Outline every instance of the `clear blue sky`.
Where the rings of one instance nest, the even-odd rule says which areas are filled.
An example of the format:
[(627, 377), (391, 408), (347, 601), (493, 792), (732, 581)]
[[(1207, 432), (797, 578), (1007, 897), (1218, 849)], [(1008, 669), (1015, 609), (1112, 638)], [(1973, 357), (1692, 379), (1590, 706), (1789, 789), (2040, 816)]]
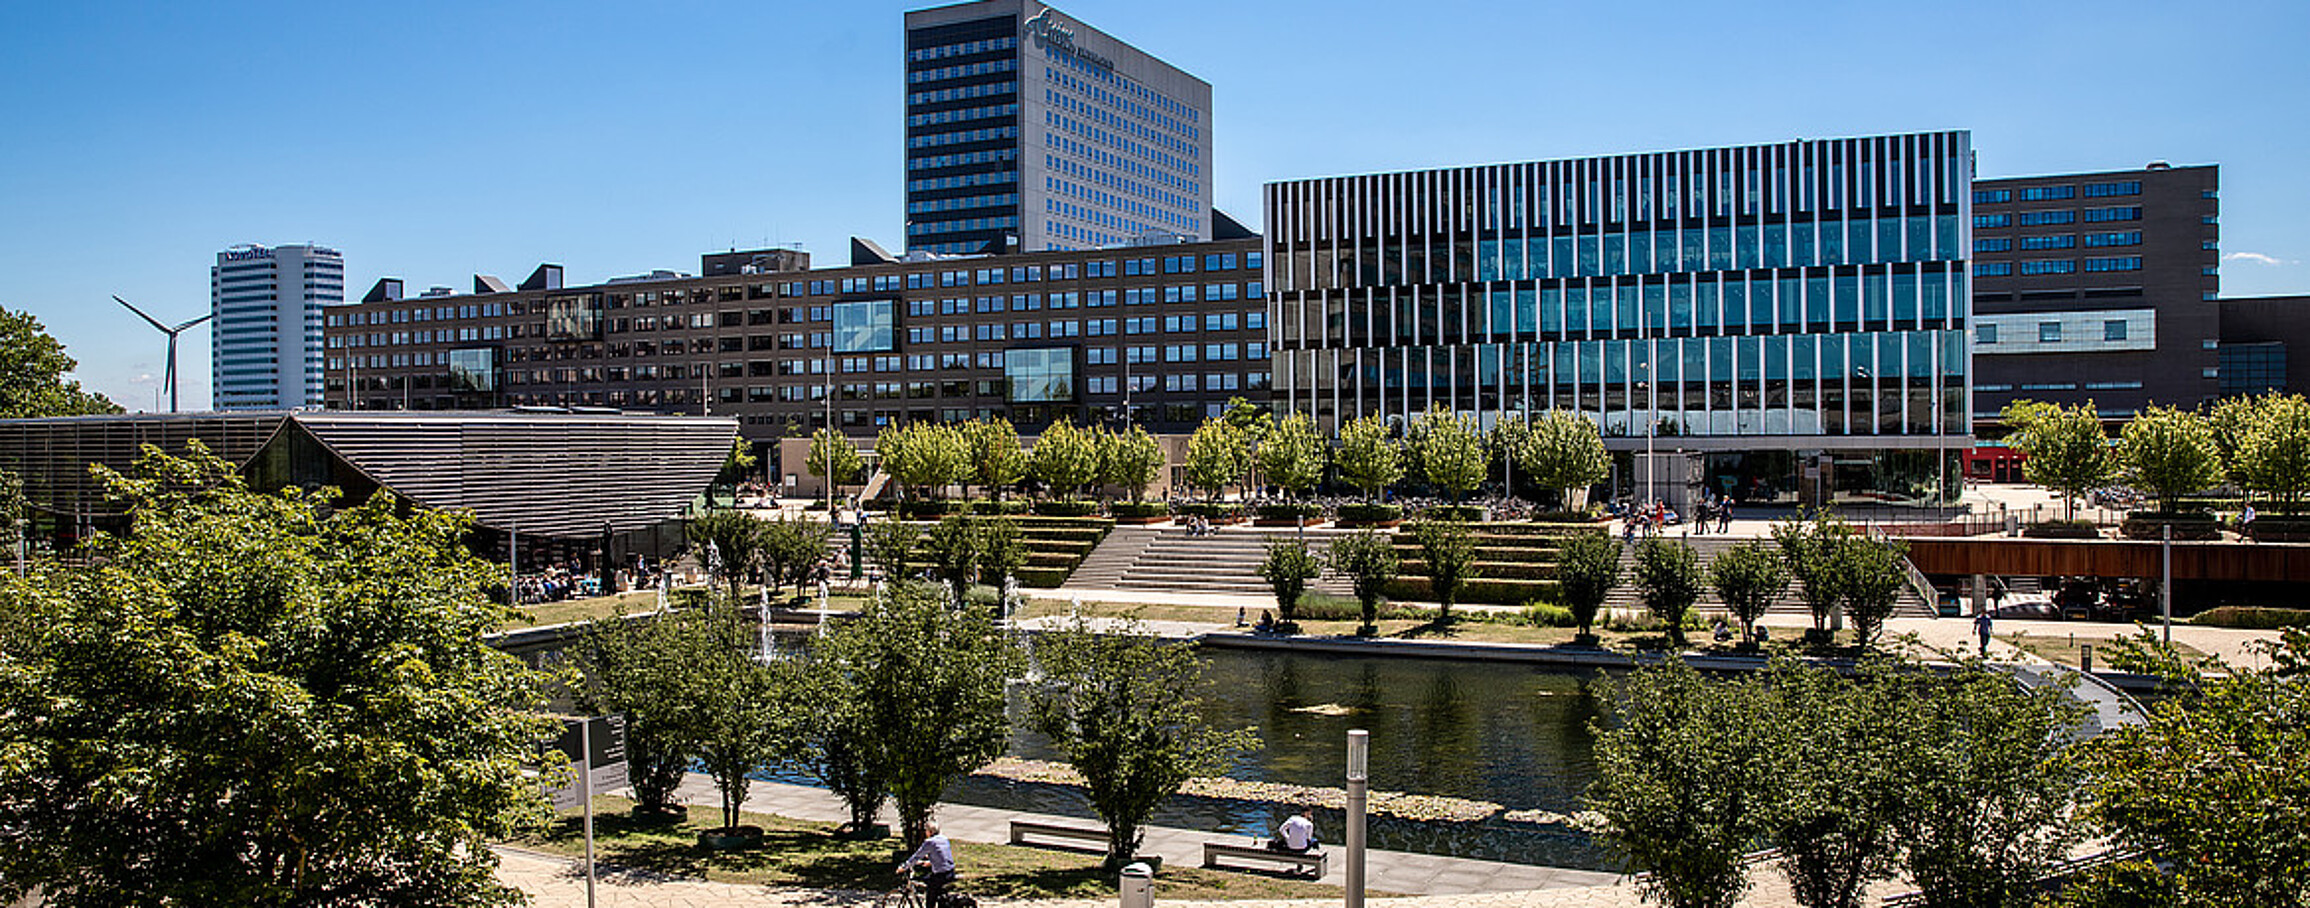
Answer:
[[(0, 24), (0, 306), (37, 313), (81, 361), (80, 378), (135, 410), (152, 407), (163, 339), (108, 300), (115, 293), (171, 319), (207, 312), (207, 269), (229, 244), (319, 242), (345, 252), (350, 297), (387, 275), (467, 290), (476, 271), (519, 281), (539, 262), (563, 263), (573, 284), (662, 267), (695, 272), (700, 252), (799, 242), (824, 264), (842, 263), (852, 234), (902, 246), (900, 19), (906, 3), (415, 3), (305, 4), (14, 3)], [(1971, 128), (1983, 177), (2140, 166), (2151, 160), (2222, 165), (2224, 292), (2236, 296), (2310, 291), (2310, 3), (2018, 2), (1755, 4), (1661, 0), (1648, 4), (1267, 2), (1073, 0), (1060, 8), (1213, 83), (1218, 207), (1253, 223), (1265, 179), (1942, 128)], [(208, 333), (189, 332), (181, 356), (186, 407), (208, 404)]]

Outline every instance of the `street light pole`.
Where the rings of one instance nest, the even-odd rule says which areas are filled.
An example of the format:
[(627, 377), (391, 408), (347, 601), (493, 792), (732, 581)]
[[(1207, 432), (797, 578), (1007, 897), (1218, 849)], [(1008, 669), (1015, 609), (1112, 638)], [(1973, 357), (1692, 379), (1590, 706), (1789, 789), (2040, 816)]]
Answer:
[(2170, 646), (2171, 642), (2172, 601), (2171, 590), (2172, 577), (2171, 556), (2171, 523), (2162, 526), (2161, 541), (2161, 550), (2162, 570), (2160, 590), (2160, 600), (2164, 642)]
[(1363, 908), (1365, 897), (1366, 804), (1368, 793), (1368, 730), (1353, 729), (1348, 732), (1346, 779), (1347, 783), (1345, 819), (1346, 825), (1345, 908)]

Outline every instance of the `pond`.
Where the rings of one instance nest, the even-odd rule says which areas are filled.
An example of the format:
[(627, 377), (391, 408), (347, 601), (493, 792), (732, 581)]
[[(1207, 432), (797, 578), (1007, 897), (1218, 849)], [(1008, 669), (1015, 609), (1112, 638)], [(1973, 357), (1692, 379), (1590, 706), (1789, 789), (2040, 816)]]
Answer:
[[(1347, 730), (1361, 727), (1371, 733), (1369, 768), (1372, 789), (1489, 801), (1511, 809), (1571, 813), (1594, 774), (1590, 723), (1608, 707), (1600, 674), (1521, 664), (1205, 648), (1210, 683), (1205, 699), (1209, 722), (1223, 726), (1256, 728), (1259, 745), (1240, 756), (1227, 775), (1236, 779), (1343, 788)], [(1374, 848), (1544, 865), (1610, 870), (1619, 868), (1587, 835), (1564, 827), (1508, 822), (1496, 818), (1479, 823), (1417, 822), (1375, 817), (1368, 826)], [(1157, 825), (1264, 836), (1292, 805), (1175, 796), (1153, 818)], [(948, 792), (955, 802), (1088, 818), (1095, 816), (1078, 789), (976, 776)], [(1062, 762), (1040, 737), (1021, 731), (1014, 737), (1012, 756)], [(1324, 841), (1337, 843), (1344, 829), (1339, 812), (1318, 810), (1316, 820)]]

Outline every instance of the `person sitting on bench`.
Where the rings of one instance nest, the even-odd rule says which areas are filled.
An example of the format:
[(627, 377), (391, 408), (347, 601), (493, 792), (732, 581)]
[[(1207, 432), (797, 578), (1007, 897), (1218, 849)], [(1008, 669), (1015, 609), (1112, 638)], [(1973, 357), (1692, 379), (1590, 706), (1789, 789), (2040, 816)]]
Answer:
[(1319, 845), (1312, 820), (1312, 808), (1302, 806), (1279, 825), (1275, 836), (1268, 840), (1268, 850), (1287, 853), (1306, 854), (1315, 852)]

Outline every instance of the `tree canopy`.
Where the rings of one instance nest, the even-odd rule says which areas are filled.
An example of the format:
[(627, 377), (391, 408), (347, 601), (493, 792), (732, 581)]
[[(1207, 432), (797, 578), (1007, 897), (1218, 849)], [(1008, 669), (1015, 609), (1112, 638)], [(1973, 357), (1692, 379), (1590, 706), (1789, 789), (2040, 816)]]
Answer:
[(1038, 436), (1032, 453), (1033, 473), (1056, 496), (1066, 497), (1099, 478), (1100, 460), (1099, 443), (1092, 431), (1077, 427), (1068, 421), (1060, 420), (1052, 423)]
[(2093, 488), (2110, 483), (2117, 474), (2117, 461), (2091, 400), (2076, 407), (2025, 401), (2010, 403), (2000, 416), (2013, 428), (2008, 443), (2027, 458), (2022, 466), (2027, 480), (2062, 494), (2066, 519), (2074, 515), (2074, 500)]
[(1165, 464), (1165, 456), (1160, 444), (1141, 427), (1133, 425), (1127, 431), (1107, 433), (1102, 436), (1099, 480), (1104, 484), (1124, 488), (1133, 502), (1141, 501), (1147, 487), (1155, 481)]
[(1341, 425), (1335, 462), (1342, 480), (1363, 491), (1368, 499), (1377, 498), (1381, 491), (1401, 480), (1405, 472), (1400, 444), (1392, 438), (1389, 425), (1378, 416), (1364, 416)]
[(965, 423), (959, 428), (968, 445), (972, 475), (983, 493), (1000, 500), (1002, 490), (1025, 479), (1028, 458), (1016, 430), (1008, 420), (995, 417)]
[(862, 459), (854, 443), (838, 430), (829, 427), (817, 430), (812, 436), (806, 459), (805, 468), (809, 473), (826, 481), (830, 486), (851, 482), (862, 467)]
[(77, 363), (31, 312), (15, 312), (0, 306), (0, 418), (8, 419), (121, 413), (123, 409), (103, 395), (83, 389), (77, 381), (65, 377), (76, 368)]
[(2182, 496), (2220, 484), (2224, 477), (2220, 452), (2211, 423), (2196, 412), (2151, 406), (2123, 426), (2118, 453), (2128, 483), (2157, 497), (2162, 511), (2174, 514)]
[(1488, 471), (1488, 459), (1482, 437), (1470, 415), (1446, 409), (1431, 408), (1418, 418), (1410, 435), (1410, 446), (1423, 476), (1455, 502), (1482, 483)]
[(201, 449), (177, 459), (148, 447), (133, 477), (98, 471), (131, 518), (126, 535), (95, 537), (86, 562), (37, 564), (26, 577), (0, 576), (7, 620), (0, 622), (0, 796), (0, 900), (44, 885), (50, 904), (508, 904), (518, 895), (495, 880), (491, 845), (546, 817), (542, 791), (524, 772), (556, 725), (544, 715), (543, 676), (481, 640), (512, 614), (485, 594), (503, 575), (465, 549), (466, 517), (403, 508), (387, 493), (346, 506), (329, 490), (255, 494), (232, 467)]
[(1514, 453), (1517, 462), (1535, 484), (1559, 491), (1562, 509), (1572, 509), (1576, 493), (1604, 480), (1609, 473), (1610, 459), (1603, 444), (1598, 424), (1585, 416), (1572, 411), (1550, 410), (1531, 422), (1521, 434), (1522, 443)]
[(1190, 436), (1185, 466), (1188, 484), (1215, 497), (1228, 485), (1241, 480), (1249, 469), (1251, 453), (1245, 430), (1221, 419), (1208, 419)]
[(1324, 465), (1325, 444), (1315, 428), (1312, 418), (1307, 413), (1295, 411), (1280, 419), (1257, 449), (1256, 458), (1265, 480), (1294, 495), (1301, 495), (1313, 487), (1321, 477)]

